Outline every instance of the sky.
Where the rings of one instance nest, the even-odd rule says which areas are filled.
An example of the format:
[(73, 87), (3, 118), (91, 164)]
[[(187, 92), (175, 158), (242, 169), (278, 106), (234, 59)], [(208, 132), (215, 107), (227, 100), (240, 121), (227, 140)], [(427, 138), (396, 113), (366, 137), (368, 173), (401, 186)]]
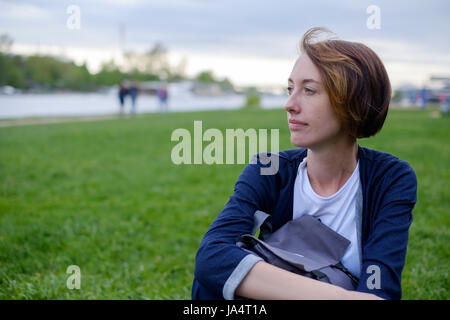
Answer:
[[(143, 0), (62, 0), (8, 1), (0, 0), (0, 34), (6, 33), (15, 40), (11, 50), (16, 53), (31, 54), (35, 53), (60, 55), (74, 60), (79, 64), (86, 62), (91, 72), (96, 72), (103, 62), (119, 57), (122, 50), (144, 52), (160, 41), (168, 50), (170, 63), (176, 65), (186, 61), (186, 73), (191, 76), (205, 70), (211, 70), (218, 78), (227, 77), (235, 84), (241, 86), (285, 86), (294, 63), (299, 53), (298, 45), (304, 33), (312, 27), (323, 26), (333, 31), (339, 39), (361, 42), (372, 48), (384, 62), (394, 88), (406, 84), (423, 86), (430, 75), (450, 76), (450, 0), (347, 1), (322, 0), (308, 1), (278, 0)], [(70, 11), (71, 5), (79, 8), (79, 25), (73, 25), (74, 11)], [(374, 5), (378, 11), (370, 10)]]

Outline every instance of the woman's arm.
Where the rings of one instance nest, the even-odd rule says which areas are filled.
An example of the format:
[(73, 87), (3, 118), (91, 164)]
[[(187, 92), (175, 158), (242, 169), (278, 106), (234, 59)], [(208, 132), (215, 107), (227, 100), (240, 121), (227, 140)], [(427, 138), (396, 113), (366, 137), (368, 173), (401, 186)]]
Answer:
[(277, 267), (262, 261), (256, 263), (237, 288), (235, 294), (238, 296), (260, 300), (311, 300), (315, 299), (320, 300), (382, 300), (378, 296), (371, 294), (354, 291), (350, 291), (337, 286), (319, 281), (290, 272)]
[(208, 293), (204, 295), (197, 292), (193, 293), (192, 297), (199, 296), (206, 296), (216, 299), (234, 299), (234, 294), (238, 285), (256, 263), (257, 257), (244, 250), (236, 245), (236, 240), (239, 236), (251, 233), (254, 225), (254, 214), (257, 209), (270, 213), (275, 202), (276, 175), (261, 175), (260, 170), (263, 166), (259, 164), (250, 164), (246, 166), (235, 184), (234, 191), (226, 205), (215, 219), (202, 239), (195, 261), (194, 280), (201, 284), (201, 290)]
[(388, 170), (382, 168), (383, 177), (380, 177), (372, 171), (371, 175), (376, 182), (371, 181), (366, 187), (365, 196), (367, 208), (371, 213), (367, 217), (362, 229), (362, 262), (359, 283), (356, 290), (360, 292), (373, 293), (385, 299), (396, 300), (401, 299), (402, 290), (401, 285), (401, 276), (405, 263), (410, 226), (413, 218), (412, 211), (417, 200), (417, 179), (414, 171), (406, 161), (392, 159), (384, 162), (386, 166), (390, 166)]

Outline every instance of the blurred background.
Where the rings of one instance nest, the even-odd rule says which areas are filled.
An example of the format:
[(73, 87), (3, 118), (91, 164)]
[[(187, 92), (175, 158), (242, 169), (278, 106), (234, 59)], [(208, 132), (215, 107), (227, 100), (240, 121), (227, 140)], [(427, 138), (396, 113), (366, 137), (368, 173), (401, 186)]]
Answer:
[[(375, 4), (370, 1), (317, 1), (310, 3), (291, 1), (207, 1), (197, 0), (139, 1), (103, 0), (93, 3), (89, 1), (0, 1), (0, 118), (112, 114), (118, 111), (117, 88), (122, 81), (138, 84), (140, 96), (135, 101), (135, 112), (148, 112), (159, 111), (161, 106), (157, 91), (166, 83), (172, 111), (242, 107), (249, 93), (260, 93), (262, 107), (278, 107), (283, 104), (286, 80), (298, 53), (298, 44), (304, 31), (314, 26), (326, 26), (343, 39), (362, 42), (374, 49), (385, 63), (394, 89), (394, 102), (402, 106), (421, 105), (427, 102), (438, 102), (442, 95), (449, 96), (449, 84), (450, 64), (448, 35), (450, 30), (448, 19), (449, 5), (447, 1), (379, 1)], [(124, 99), (125, 107), (132, 108), (132, 99)]]
[[(244, 165), (176, 165), (171, 162), (171, 133), (178, 128), (192, 129), (194, 120), (202, 120), (204, 128), (280, 129), (280, 150), (291, 148), (284, 109), (287, 80), (298, 54), (301, 37), (309, 28), (321, 26), (331, 29), (340, 39), (361, 42), (372, 48), (385, 63), (393, 88), (391, 108), (383, 131), (374, 138), (359, 140), (361, 145), (391, 153), (410, 163), (418, 175), (419, 187), (403, 280), (404, 299), (445, 299), (449, 298), (450, 156), (449, 100), (450, 96), (450, 2), (443, 0), (421, 1), (278, 1), (134, 0), (0, 1), (0, 202), (0, 299), (189, 299), (196, 251), (207, 228), (226, 203)], [(82, 277), (80, 290), (66, 287), (68, 265), (79, 265)]]

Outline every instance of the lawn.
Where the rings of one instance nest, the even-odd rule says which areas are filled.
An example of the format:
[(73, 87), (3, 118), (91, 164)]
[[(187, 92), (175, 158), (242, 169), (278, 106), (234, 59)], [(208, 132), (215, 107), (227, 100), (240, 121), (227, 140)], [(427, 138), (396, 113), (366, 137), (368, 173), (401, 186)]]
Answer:
[[(0, 128), (0, 299), (189, 299), (196, 251), (205, 231), (233, 193), (233, 185), (245, 165), (174, 165), (171, 160), (171, 150), (177, 144), (169, 139), (176, 128), (185, 128), (192, 132), (194, 120), (203, 120), (203, 129), (216, 128), (225, 133), (226, 128), (280, 128), (280, 149), (294, 148), (290, 143), (285, 112), (279, 109), (194, 112), (141, 115), (137, 118)], [(418, 202), (415, 209), (403, 279), (403, 299), (449, 299), (450, 187), (450, 118), (437, 117), (437, 110), (391, 110), (382, 133), (373, 138), (359, 140), (361, 145), (391, 153), (409, 162), (416, 172), (418, 179)], [(69, 276), (65, 271), (69, 265), (79, 265), (81, 273), (81, 289), (69, 290), (65, 284)]]

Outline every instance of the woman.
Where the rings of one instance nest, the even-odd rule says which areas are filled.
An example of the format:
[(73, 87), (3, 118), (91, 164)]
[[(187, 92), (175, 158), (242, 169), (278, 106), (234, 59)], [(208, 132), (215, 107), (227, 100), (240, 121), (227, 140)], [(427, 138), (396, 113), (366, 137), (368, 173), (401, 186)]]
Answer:
[[(204, 236), (196, 257), (195, 277), (192, 290), (192, 299), (233, 299), (238, 297), (259, 299), (401, 299), (401, 274), (404, 264), (408, 239), (408, 230), (412, 220), (412, 210), (415, 204), (417, 184), (415, 173), (409, 164), (391, 155), (358, 146), (357, 139), (375, 135), (381, 129), (387, 114), (391, 93), (390, 82), (383, 64), (375, 53), (363, 44), (339, 40), (313, 41), (324, 29), (315, 28), (308, 31), (302, 39), (301, 54), (294, 66), (288, 81), (289, 98), (285, 104), (292, 144), (300, 148), (279, 152), (279, 169), (275, 175), (260, 175), (261, 163), (248, 164), (236, 183), (233, 195)], [(253, 225), (253, 214), (257, 209), (271, 214), (274, 231), (289, 221), (310, 213), (351, 242), (341, 262), (359, 281), (356, 291), (352, 291), (289, 272), (269, 264), (257, 256), (249, 253), (236, 246), (237, 237), (251, 232)]]

